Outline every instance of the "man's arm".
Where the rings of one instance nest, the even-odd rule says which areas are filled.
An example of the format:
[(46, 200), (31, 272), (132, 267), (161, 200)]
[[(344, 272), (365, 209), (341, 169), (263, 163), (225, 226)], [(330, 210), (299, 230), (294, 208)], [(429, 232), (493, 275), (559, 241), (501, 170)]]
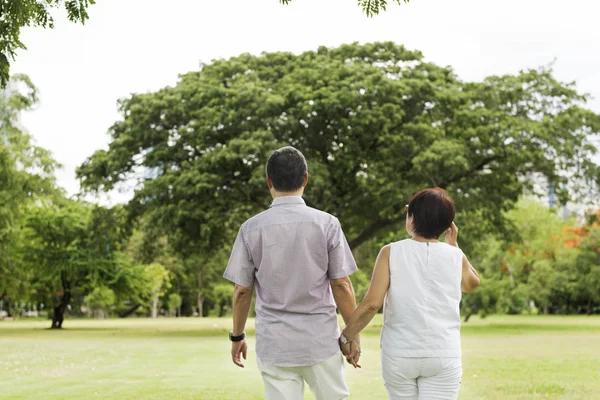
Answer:
[[(345, 237), (338, 220), (334, 219), (332, 224), (330, 225), (327, 237), (328, 243), (328, 254), (329, 258), (328, 273), (333, 294), (337, 307), (346, 323), (350, 320), (352, 314), (356, 308), (356, 300), (352, 284), (348, 276), (353, 273), (358, 269), (350, 248)], [(360, 343), (357, 339), (352, 345), (353, 353), (355, 356), (351, 358), (347, 357), (347, 361), (355, 367), (359, 367), (357, 363), (359, 357), (357, 356), (360, 352)], [(343, 353), (347, 356), (350, 353)]]
[[(233, 247), (228, 265), (223, 276), (228, 280), (236, 284), (233, 297), (233, 329), (231, 333), (232, 336), (239, 336), (243, 334), (249, 310), (251, 304), (252, 290), (255, 278), (255, 270), (250, 249), (245, 240), (242, 226), (239, 231)], [(242, 355), (245, 360), (247, 353), (247, 345), (245, 340), (239, 341), (232, 341), (232, 349), (231, 353), (233, 362), (240, 367), (244, 367), (239, 355)]]
[(350, 248), (345, 237), (338, 220), (335, 219), (328, 234), (328, 254), (329, 258), (328, 273), (333, 294), (337, 307), (346, 324), (356, 308), (356, 300), (353, 287), (349, 275), (353, 273), (358, 269)]
[(235, 285), (233, 300), (233, 327), (232, 336), (240, 336), (244, 331), (250, 309), (253, 289), (250, 287), (246, 287), (238, 285)]
[(352, 283), (348, 276), (338, 279), (334, 279), (330, 282), (335, 302), (339, 311), (343, 318), (345, 323), (347, 324), (356, 308), (356, 299)]
[[(332, 279), (330, 282), (335, 302), (339, 311), (347, 325), (356, 309), (356, 299), (352, 283), (348, 276), (337, 279)], [(357, 336), (351, 344), (348, 354), (343, 354), (346, 356), (353, 355), (347, 358), (348, 363), (352, 364), (356, 368), (361, 366), (357, 364), (360, 356), (360, 338)]]
[[(252, 296), (252, 288), (241, 286), (236, 284), (233, 297), (233, 325), (232, 336), (240, 336), (244, 332), (250, 308)], [(245, 361), (247, 354), (247, 343), (245, 339), (244, 340), (232, 343), (232, 361), (241, 368), (245, 367), (240, 357), (241, 355)]]

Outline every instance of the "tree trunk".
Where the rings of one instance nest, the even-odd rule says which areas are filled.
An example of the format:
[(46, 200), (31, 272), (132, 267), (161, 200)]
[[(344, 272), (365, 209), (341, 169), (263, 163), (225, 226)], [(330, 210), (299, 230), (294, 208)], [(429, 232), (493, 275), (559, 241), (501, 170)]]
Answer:
[(197, 302), (198, 310), (199, 317), (202, 318), (203, 316), (203, 306), (204, 298), (202, 294), (200, 294), (199, 293)]
[(68, 308), (71, 299), (71, 295), (70, 291), (65, 291), (62, 297), (60, 302), (54, 309), (51, 329), (61, 329), (65, 314)]
[(4, 309), (4, 300), (7, 296), (7, 292), (5, 290), (0, 296), (0, 315)]
[(129, 316), (134, 313), (137, 309), (141, 307), (141, 305), (140, 304), (136, 304), (129, 309), (119, 315), (119, 318), (125, 318)]
[(6, 308), (7, 316), (8, 318), (12, 318), (14, 317), (13, 312), (13, 303), (11, 298), (9, 296), (6, 300)]
[(548, 315), (549, 313), (549, 308), (546, 304), (543, 309), (543, 311), (544, 315)]
[(586, 315), (592, 315), (593, 313), (593, 303), (591, 299), (590, 299), (587, 306), (587, 311)]
[(158, 315), (158, 296), (154, 296), (152, 302), (152, 314), (151, 314), (153, 319), (156, 319)]
[(203, 290), (202, 273), (198, 271), (197, 275), (198, 295), (197, 299), (198, 313), (200, 318), (204, 317), (203, 316), (203, 309), (204, 295)]
[(465, 323), (467, 323), (470, 318), (472, 315), (472, 313), (468, 313), (465, 315), (464, 322)]

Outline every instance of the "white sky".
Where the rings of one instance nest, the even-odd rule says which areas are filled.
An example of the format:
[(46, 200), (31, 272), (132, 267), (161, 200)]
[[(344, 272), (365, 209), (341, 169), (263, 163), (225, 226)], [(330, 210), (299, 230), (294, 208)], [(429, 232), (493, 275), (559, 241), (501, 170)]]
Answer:
[[(38, 144), (50, 150), (63, 167), (57, 174), (59, 183), (70, 195), (80, 191), (74, 169), (96, 150), (108, 146), (107, 128), (117, 119), (116, 100), (132, 93), (152, 91), (176, 83), (178, 74), (198, 69), (199, 61), (231, 57), (243, 52), (282, 51), (298, 52), (316, 49), (319, 45), (333, 46), (353, 42), (392, 41), (423, 52), (428, 60), (440, 65), (451, 65), (463, 80), (479, 80), (491, 74), (515, 73), (521, 69), (545, 65), (556, 59), (555, 74), (562, 81), (577, 81), (579, 90), (595, 97), (587, 106), (600, 113), (600, 27), (597, 22), (600, 11), (600, 3), (592, 0), (414, 0), (401, 6), (391, 4), (386, 13), (372, 19), (363, 15), (355, 0), (295, 0), (286, 7), (273, 0), (99, 0), (90, 10), (90, 20), (83, 26), (69, 23), (62, 13), (57, 14), (55, 30), (28, 29), (22, 32), (22, 39), (29, 49), (20, 53), (10, 72), (28, 74), (40, 90), (41, 105), (37, 110), (22, 116), (23, 125), (34, 135)], [(114, 193), (101, 202), (127, 201), (131, 193)]]

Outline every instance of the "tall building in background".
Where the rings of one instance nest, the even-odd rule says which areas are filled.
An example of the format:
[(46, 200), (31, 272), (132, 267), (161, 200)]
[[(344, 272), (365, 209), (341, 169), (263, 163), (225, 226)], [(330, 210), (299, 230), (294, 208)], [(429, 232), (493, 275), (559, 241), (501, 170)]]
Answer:
[(532, 191), (525, 193), (525, 195), (534, 197), (539, 201), (551, 208), (556, 208), (559, 217), (565, 220), (570, 217), (574, 217), (578, 220), (584, 217), (586, 213), (598, 207), (598, 205), (590, 204), (589, 199), (581, 199), (581, 201), (570, 201), (565, 205), (560, 206), (555, 192), (555, 188), (548, 184), (546, 177), (540, 173), (530, 174), (528, 178), (532, 183)]

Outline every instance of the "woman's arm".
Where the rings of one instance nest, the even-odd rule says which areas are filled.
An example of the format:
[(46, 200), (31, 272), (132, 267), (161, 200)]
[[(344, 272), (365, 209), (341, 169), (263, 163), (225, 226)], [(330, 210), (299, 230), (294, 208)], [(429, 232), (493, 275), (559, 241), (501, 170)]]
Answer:
[[(464, 292), (468, 293), (473, 291), (480, 285), (480, 281), (478, 273), (468, 260), (463, 253), (462, 262), (462, 267), (461, 290)], [(446, 243), (450, 245), (458, 248), (457, 238), (458, 236), (458, 228), (453, 221), (450, 228), (446, 231)]]
[(468, 293), (473, 291), (480, 285), (480, 281), (478, 273), (468, 260), (464, 254), (462, 260), (462, 271), (461, 288), (463, 292)]
[(368, 290), (364, 298), (352, 315), (345, 328), (342, 333), (351, 342), (372, 319), (382, 306), (390, 283), (389, 256), (390, 258), (390, 246), (388, 245), (382, 248), (378, 256), (374, 269), (371, 282)]

